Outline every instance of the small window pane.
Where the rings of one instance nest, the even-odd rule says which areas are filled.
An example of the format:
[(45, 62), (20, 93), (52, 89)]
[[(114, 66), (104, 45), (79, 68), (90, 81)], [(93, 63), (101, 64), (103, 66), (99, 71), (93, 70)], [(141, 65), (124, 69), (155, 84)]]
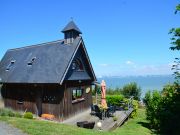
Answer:
[(6, 68), (6, 71), (9, 71), (11, 69), (15, 62), (15, 60), (12, 60)]

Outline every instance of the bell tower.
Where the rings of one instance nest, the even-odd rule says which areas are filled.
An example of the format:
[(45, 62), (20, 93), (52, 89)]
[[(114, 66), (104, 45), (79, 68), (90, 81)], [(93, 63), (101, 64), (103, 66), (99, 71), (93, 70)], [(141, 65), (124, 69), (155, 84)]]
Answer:
[(65, 27), (62, 31), (64, 34), (64, 40), (65, 38), (64, 42), (65, 44), (69, 44), (73, 43), (74, 39), (80, 35), (81, 33), (82, 35), (82, 33), (75, 23), (72, 21), (70, 21)]

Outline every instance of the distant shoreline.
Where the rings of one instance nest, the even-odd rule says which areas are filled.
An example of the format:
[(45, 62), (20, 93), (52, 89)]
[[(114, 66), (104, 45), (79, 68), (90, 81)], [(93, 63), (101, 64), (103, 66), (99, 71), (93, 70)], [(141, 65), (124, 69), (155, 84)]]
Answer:
[(175, 82), (174, 81), (174, 76), (170, 75), (149, 75), (147, 76), (126, 76), (122, 77), (118, 76), (114, 77), (115, 76), (111, 77), (109, 77), (105, 76), (107, 77), (98, 78), (98, 81), (101, 82), (101, 80), (105, 80), (106, 84), (107, 84), (107, 88), (114, 88), (118, 87), (119, 88), (123, 88), (124, 85), (129, 83), (132, 82), (136, 82), (138, 86), (140, 86), (142, 90), (142, 98), (148, 90), (162, 90), (164, 85), (171, 83)]

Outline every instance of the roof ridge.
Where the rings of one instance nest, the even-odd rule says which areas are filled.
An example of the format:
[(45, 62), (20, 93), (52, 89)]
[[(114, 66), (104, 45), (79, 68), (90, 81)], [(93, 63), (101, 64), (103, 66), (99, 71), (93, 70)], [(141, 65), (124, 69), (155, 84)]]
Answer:
[(17, 48), (9, 49), (8, 51), (21, 50), (21, 49), (32, 48), (34, 47), (47, 45), (53, 43), (61, 42), (65, 40), (63, 39), (59, 40), (58, 40), (47, 42), (37, 44), (31, 45), (26, 46)]

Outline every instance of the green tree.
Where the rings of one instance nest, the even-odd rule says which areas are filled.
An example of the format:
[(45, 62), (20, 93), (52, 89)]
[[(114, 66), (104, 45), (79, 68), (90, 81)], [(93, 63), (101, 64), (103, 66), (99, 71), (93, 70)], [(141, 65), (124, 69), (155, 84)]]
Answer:
[(126, 98), (130, 98), (128, 97), (133, 96), (135, 100), (140, 100), (141, 94), (141, 89), (135, 82), (131, 82), (131, 83), (125, 85), (122, 90), (121, 92)]
[[(180, 28), (172, 28), (169, 33), (170, 34), (172, 35), (171, 42), (172, 40), (171, 44), (173, 45), (169, 48), (174, 51), (179, 51), (180, 49)], [(172, 67), (172, 70), (174, 70), (174, 73), (176, 81), (176, 82), (174, 83), (179, 84), (180, 78), (180, 71), (179, 73), (180, 69), (180, 58), (175, 58), (174, 64), (175, 63)], [(179, 3), (176, 7), (175, 15), (176, 14), (179, 12), (180, 12), (180, 5)]]
[[(172, 70), (174, 70), (175, 79), (176, 79), (175, 83), (172, 85), (166, 85), (161, 93), (162, 94), (155, 92), (151, 93), (151, 92), (146, 93), (145, 98), (144, 100), (146, 104), (146, 108), (147, 118), (150, 122), (151, 127), (155, 128), (156, 129), (161, 133), (166, 134), (172, 134), (172, 135), (180, 133), (180, 87), (179, 83), (180, 75), (179, 71), (180, 69), (180, 58), (175, 58), (175, 63), (172, 67)], [(171, 41), (172, 46), (169, 48), (174, 51), (179, 51), (180, 49), (180, 28), (173, 28), (170, 30), (170, 34), (172, 35)], [(177, 14), (180, 10), (180, 3), (176, 8), (175, 14)]]

